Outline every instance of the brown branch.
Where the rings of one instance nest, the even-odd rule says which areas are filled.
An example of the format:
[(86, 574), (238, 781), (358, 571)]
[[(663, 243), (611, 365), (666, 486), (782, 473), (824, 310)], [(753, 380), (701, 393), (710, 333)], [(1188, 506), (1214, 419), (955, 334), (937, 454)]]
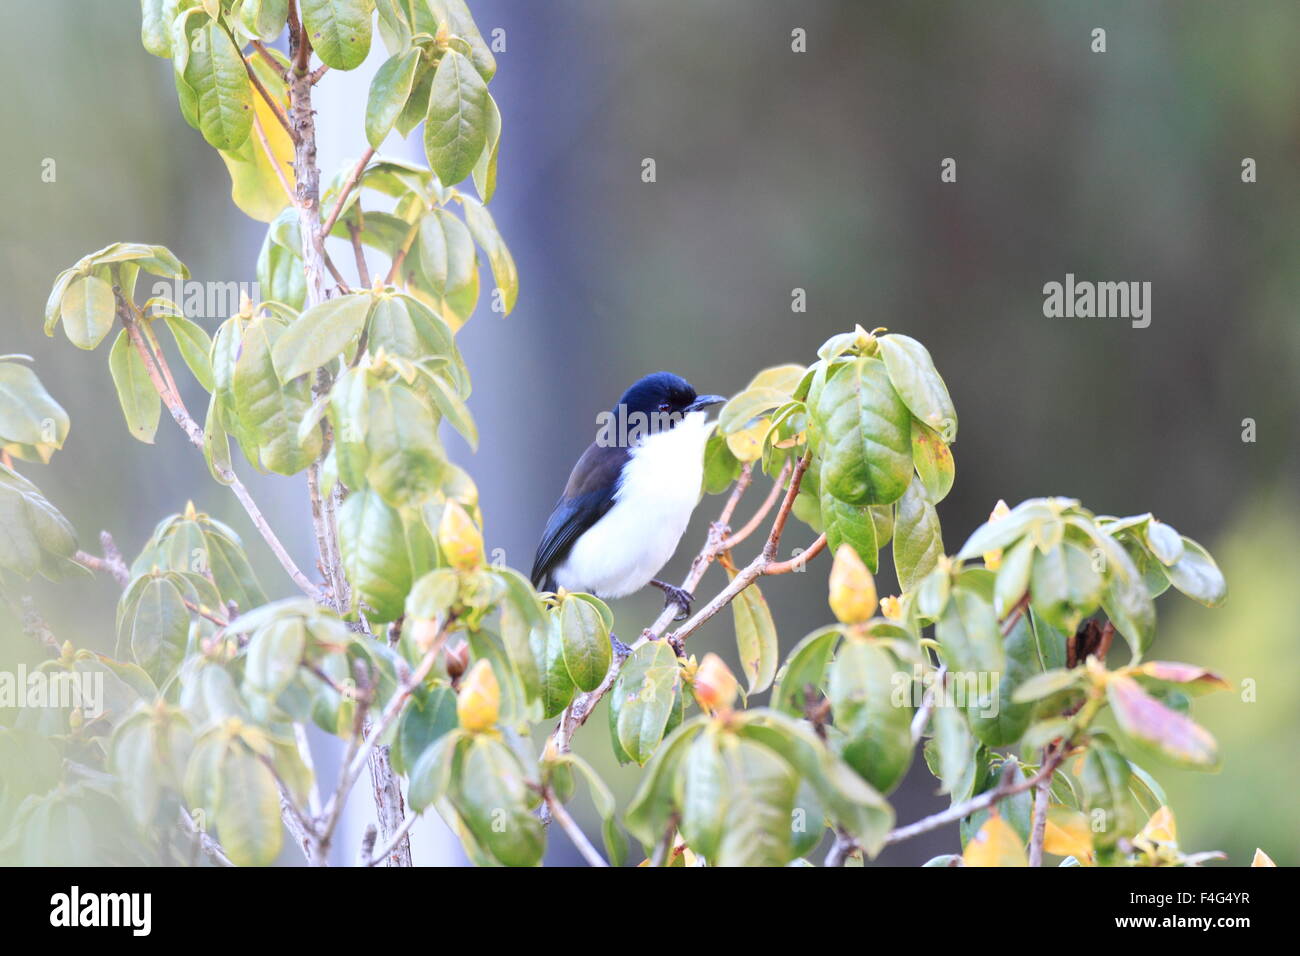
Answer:
[(392, 261), (390, 269), (385, 278), (385, 285), (395, 284), (401, 271), (402, 266), (414, 242), (419, 230), (418, 220), (408, 231), (397, 254)]
[(276, 58), (271, 51), (262, 41), (254, 39), (251, 42), (252, 47), (259, 55), (263, 59), (276, 70), (278, 75), (287, 80), (287, 75), (286, 68)]
[[(155, 353), (148, 345), (137, 321), (134, 306), (126, 301), (120, 289), (115, 289), (118, 305), (118, 315), (127, 330), (129, 339), (142, 361), (150, 381), (175, 422), (198, 449), (204, 450), (204, 431), (191, 416), (178, 392), (168, 385), (171, 375), (164, 355), (160, 352)], [(214, 461), (213, 468), (235, 495), (281, 565), (303, 592), (314, 599), (319, 599), (319, 591), (298, 568), (271, 528), (265, 517), (245, 487), (232, 470)]]
[[(252, 84), (275, 115), (277, 119), (286, 131), (292, 136), (293, 131), (288, 118), (283, 108), (262, 83), (248, 59), (241, 51), (240, 56)], [(275, 64), (277, 70), (282, 69), (271, 57), (271, 62)]]
[(375, 147), (369, 147), (347, 177), (331, 210), (320, 230), (322, 238), (328, 237), (339, 216), (350, 193), (356, 186), (375, 151)]
[(340, 777), (339, 785), (324, 811), (325, 822), (320, 832), (322, 843), (326, 848), (339, 819), (348, 794), (359, 777), (371, 754), (387, 730), (401, 714), (413, 693), (424, 681), (440, 652), (455, 618), (450, 615), (415, 669), (399, 686), (360, 746), (350, 756)]
[(759, 508), (747, 523), (720, 544), (720, 550), (730, 550), (750, 536), (758, 528), (779, 499), (789, 472), (789, 464), (787, 463), (776, 478), (767, 496)]
[(210, 836), (204, 829), (200, 828), (187, 811), (182, 807), (179, 812), (181, 827), (196, 838), (201, 849), (216, 865), (224, 867), (234, 867), (235, 865), (226, 854), (220, 843)]

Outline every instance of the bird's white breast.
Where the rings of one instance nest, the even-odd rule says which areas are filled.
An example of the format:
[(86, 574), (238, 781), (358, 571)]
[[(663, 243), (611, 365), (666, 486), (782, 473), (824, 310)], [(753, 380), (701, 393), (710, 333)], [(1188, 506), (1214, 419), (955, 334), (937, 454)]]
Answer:
[(692, 412), (671, 430), (647, 436), (631, 452), (611, 509), (578, 539), (563, 563), (555, 569), (555, 584), (566, 589), (592, 592), (604, 598), (619, 598), (642, 588), (657, 574), (675, 551), (700, 496), (703, 473), (703, 450), (709, 431), (704, 412)]

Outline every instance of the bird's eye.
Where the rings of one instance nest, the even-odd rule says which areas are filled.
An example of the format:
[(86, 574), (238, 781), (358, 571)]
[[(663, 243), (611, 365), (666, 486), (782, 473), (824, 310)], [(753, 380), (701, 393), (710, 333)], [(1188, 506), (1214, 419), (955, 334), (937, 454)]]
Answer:
[(658, 410), (661, 412), (668, 412), (671, 408), (671, 403), (667, 401), (661, 401), (658, 406)]

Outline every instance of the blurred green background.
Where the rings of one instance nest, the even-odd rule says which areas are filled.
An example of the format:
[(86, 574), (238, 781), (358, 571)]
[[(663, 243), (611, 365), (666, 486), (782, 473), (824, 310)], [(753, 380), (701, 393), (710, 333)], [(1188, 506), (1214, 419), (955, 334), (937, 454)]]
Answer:
[[(1150, 511), (1212, 548), (1230, 581), (1229, 605), (1210, 612), (1174, 595), (1162, 599), (1155, 657), (1200, 663), (1254, 689), (1254, 703), (1237, 691), (1198, 701), (1194, 713), (1222, 742), (1225, 769), (1214, 777), (1162, 770), (1187, 848), (1224, 850), (1240, 865), (1261, 845), (1282, 865), (1299, 859), (1300, 707), (1296, 584), (1300, 543), (1297, 434), (1300, 358), (1300, 11), (1292, 0), (976, 4), (656, 0), (469, 0), (482, 33), (506, 31), (493, 90), (505, 118), (495, 216), (518, 262), (523, 284), (518, 310), (506, 321), (484, 308), (462, 333), (483, 443), (477, 456), (453, 442), (481, 488), (490, 545), (526, 571), (541, 527), (600, 411), (636, 376), (666, 367), (705, 391), (733, 393), (765, 365), (810, 361), (822, 340), (857, 323), (907, 332), (927, 343), (961, 413), (957, 487), (939, 508), (951, 553), (999, 499), (1064, 493), (1105, 514)], [(222, 162), (178, 116), (168, 65), (140, 48), (138, 3), (51, 0), (0, 8), (0, 24), (11, 41), (4, 68), (0, 285), (7, 293), (0, 352), (26, 352), (74, 422), (68, 444), (49, 467), (20, 466), (70, 518), (88, 547), (106, 527), (130, 558), (158, 519), (191, 500), (243, 531), (271, 592), (290, 590), (228, 493), (211, 483), (200, 458), (166, 420), (152, 448), (127, 437), (101, 350), (89, 355), (40, 333), (43, 303), (56, 273), (85, 253), (118, 239), (167, 244), (204, 280), (251, 282), (262, 229), (232, 208)], [(1070, 271), (1081, 279), (1152, 282), (1152, 325), (1143, 330), (1117, 319), (1045, 319), (1041, 288)], [(379, 43), (363, 69), (323, 81), (317, 104), (326, 176), (360, 151), (365, 87), (382, 58)], [(55, 632), (79, 645), (110, 646), (115, 592), (109, 581), (30, 586)], [(826, 619), (824, 559), (765, 586), (786, 649)], [(260, 478), (243, 471), (301, 565), (310, 566), (310, 522), (300, 481)], [(903, 821), (946, 805), (920, 765), (892, 799)], [(613, 769), (599, 712), (579, 741), (626, 802), (638, 773)], [(912, 865), (956, 845), (955, 829), (891, 849), (881, 862)], [(656, 592), (614, 604), (623, 637), (634, 635), (659, 608)], [(725, 615), (692, 639), (692, 651), (736, 655)], [(707, 498), (667, 578), (679, 577), (721, 500)], [(14, 619), (0, 618), (0, 657), (38, 659)], [(1241, 182), (1242, 158), (1257, 161), (1258, 183)], [(957, 160), (957, 182), (940, 183), (940, 162)], [(1090, 52), (1093, 28), (1106, 29), (1107, 53)], [(793, 288), (807, 290), (807, 312), (790, 311)], [(791, 52), (792, 29), (806, 30), (807, 53)], [(418, 156), (418, 135), (386, 151)], [(644, 158), (656, 160), (657, 182), (641, 182)], [(1258, 441), (1242, 442), (1244, 418), (1257, 422)], [(56, 182), (41, 181), (45, 159), (56, 161)], [(890, 570), (882, 570), (881, 593), (897, 590)], [(702, 591), (720, 588), (722, 572), (711, 571)]]

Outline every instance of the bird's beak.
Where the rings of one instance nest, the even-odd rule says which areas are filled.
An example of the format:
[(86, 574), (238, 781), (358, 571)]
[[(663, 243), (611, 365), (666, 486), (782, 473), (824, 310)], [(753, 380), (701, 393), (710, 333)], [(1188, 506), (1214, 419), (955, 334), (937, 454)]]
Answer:
[(725, 403), (728, 398), (718, 395), (704, 395), (698, 397), (689, 405), (684, 409), (687, 413), (704, 410), (709, 407)]

